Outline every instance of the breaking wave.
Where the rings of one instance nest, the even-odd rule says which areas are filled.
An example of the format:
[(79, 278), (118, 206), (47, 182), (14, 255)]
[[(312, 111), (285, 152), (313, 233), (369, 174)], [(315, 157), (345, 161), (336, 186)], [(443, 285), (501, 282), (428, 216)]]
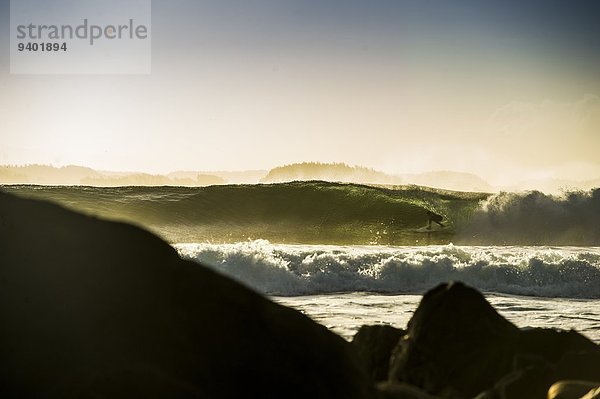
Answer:
[(421, 293), (439, 283), (451, 280), (460, 280), (483, 291), (532, 296), (583, 298), (600, 298), (600, 248), (504, 247), (461, 247), (452, 245), (425, 247), (391, 247), (275, 245), (263, 240), (231, 244), (179, 244), (175, 246), (182, 257), (198, 261), (263, 293), (271, 295), (289, 296), (346, 292)]
[(552, 245), (600, 245), (600, 188), (587, 192), (568, 192), (560, 196), (547, 195), (541, 192), (515, 193), (500, 193), (489, 197), (469, 218), (468, 222), (459, 227), (455, 242), (475, 244)]
[[(4, 190), (20, 195), (51, 200), (85, 213), (134, 223), (146, 227), (171, 242), (202, 242), (231, 243), (259, 239), (280, 243), (351, 245), (443, 245), (451, 243), (462, 245), (546, 245), (600, 246), (600, 189), (584, 192), (570, 192), (557, 197), (539, 192), (487, 194), (455, 192), (412, 186), (385, 187), (312, 181), (276, 184), (240, 185), (202, 187), (118, 187), (110, 188), (88, 187), (6, 186)], [(422, 228), (427, 222), (427, 209), (443, 215), (446, 228), (432, 233), (424, 232)]]

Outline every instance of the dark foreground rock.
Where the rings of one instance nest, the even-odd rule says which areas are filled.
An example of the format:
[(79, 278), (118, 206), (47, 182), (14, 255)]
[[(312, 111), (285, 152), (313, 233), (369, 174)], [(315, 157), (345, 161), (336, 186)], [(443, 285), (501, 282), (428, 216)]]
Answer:
[(416, 387), (409, 384), (398, 382), (384, 382), (377, 385), (378, 394), (377, 399), (436, 399), (436, 397), (428, 394)]
[(576, 399), (581, 398), (587, 394), (592, 394), (589, 396), (593, 396), (597, 390), (600, 392), (600, 388), (599, 383), (588, 382), (584, 381), (562, 381), (552, 385), (548, 392), (548, 399)]
[(0, 192), (0, 396), (7, 398), (122, 398), (149, 397), (186, 398), (365, 398), (371, 395), (368, 380), (348, 343), (298, 312), (275, 304), (234, 282), (194, 263), (181, 260), (170, 246), (151, 234), (130, 225), (101, 221), (74, 213), (48, 203), (17, 198)]
[(469, 398), (492, 386), (501, 378), (510, 371), (519, 331), (516, 327), (498, 314), (479, 292), (461, 283), (450, 283), (441, 285), (425, 294), (418, 308), (408, 324), (407, 333), (395, 350), (390, 371), (390, 379), (409, 383), (421, 388), (431, 394), (448, 397)]
[(384, 381), (388, 379), (390, 360), (393, 351), (406, 331), (386, 325), (363, 325), (355, 335), (352, 342), (359, 356), (360, 360), (375, 382)]
[(585, 337), (574, 330), (566, 331), (561, 331), (553, 329), (539, 328), (524, 328), (519, 335), (517, 351), (518, 355), (529, 356), (537, 356), (541, 361), (556, 363), (560, 362), (567, 353), (591, 352), (598, 351), (598, 346)]
[(590, 350), (574, 352), (568, 352), (564, 353), (557, 365), (556, 373), (558, 378), (568, 380), (579, 380), (596, 381), (600, 382), (600, 349), (597, 345), (594, 350)]
[(418, 308), (408, 324), (407, 333), (394, 350), (390, 371), (390, 380), (412, 384), (433, 395), (451, 398), (471, 398), (477, 396), (481, 399), (545, 399), (551, 386), (560, 380), (573, 380), (600, 381), (600, 349), (596, 344), (575, 331), (559, 331), (551, 329), (531, 328), (520, 330), (498, 314), (478, 291), (459, 283), (450, 283), (441, 285), (425, 294)]
[[(584, 393), (592, 387), (600, 385), (600, 365), (597, 351), (593, 352), (568, 352), (564, 354), (562, 359), (557, 363), (549, 361), (532, 361), (528, 364), (520, 364), (496, 384), (494, 388), (481, 395), (481, 399), (493, 399), (497, 398), (508, 399), (544, 399), (556, 396), (557, 399), (577, 399), (584, 394), (579, 395), (584, 389), (573, 389), (579, 385), (588, 387)], [(572, 384), (556, 383), (564, 380), (579, 381), (579, 384)], [(576, 358), (579, 363), (572, 363)]]

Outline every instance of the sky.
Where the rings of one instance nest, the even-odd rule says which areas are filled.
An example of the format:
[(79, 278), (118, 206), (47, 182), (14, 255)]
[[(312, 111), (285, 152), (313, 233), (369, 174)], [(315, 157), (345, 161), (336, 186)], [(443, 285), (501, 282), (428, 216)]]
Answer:
[(475, 173), (494, 184), (506, 184), (519, 180), (549, 178), (582, 180), (600, 178), (600, 30), (598, 1), (435, 0), (286, 0), (152, 1), (152, 66), (150, 75), (19, 75), (10, 73), (9, 1), (0, 0), (0, 164), (24, 164), (83, 165), (98, 169), (163, 173), (176, 170), (239, 170), (262, 169), (303, 161), (339, 162), (370, 167), (390, 173), (413, 173), (440, 169)]

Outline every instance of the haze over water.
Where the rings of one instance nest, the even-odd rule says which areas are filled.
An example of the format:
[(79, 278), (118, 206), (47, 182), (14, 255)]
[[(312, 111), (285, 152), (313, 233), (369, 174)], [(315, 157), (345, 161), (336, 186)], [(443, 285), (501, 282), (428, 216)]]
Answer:
[[(424, 2), (416, 1), (222, 1), (157, 1), (152, 2), (152, 74), (127, 76), (15, 75), (8, 74), (8, 34), (2, 35), (0, 73), (0, 164), (27, 164), (80, 165), (102, 170), (166, 173), (178, 170), (267, 170), (277, 166), (304, 161), (339, 162), (375, 168), (392, 174), (447, 170), (476, 173), (494, 186), (508, 186), (518, 180), (563, 179), (582, 181), (600, 178), (600, 164), (595, 150), (600, 144), (600, 96), (598, 2), (530, 1), (477, 2), (469, 0)], [(8, 32), (9, 1), (1, 0), (0, 30)]]

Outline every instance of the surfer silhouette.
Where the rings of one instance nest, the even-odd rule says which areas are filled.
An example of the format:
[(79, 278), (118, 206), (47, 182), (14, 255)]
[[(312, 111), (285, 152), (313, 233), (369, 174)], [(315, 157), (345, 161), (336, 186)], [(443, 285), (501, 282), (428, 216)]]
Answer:
[(431, 225), (433, 221), (434, 222), (438, 224), (439, 226), (444, 227), (446, 226), (440, 222), (443, 220), (443, 216), (437, 214), (431, 211), (427, 211), (427, 215), (429, 216), (427, 229), (431, 229)]

